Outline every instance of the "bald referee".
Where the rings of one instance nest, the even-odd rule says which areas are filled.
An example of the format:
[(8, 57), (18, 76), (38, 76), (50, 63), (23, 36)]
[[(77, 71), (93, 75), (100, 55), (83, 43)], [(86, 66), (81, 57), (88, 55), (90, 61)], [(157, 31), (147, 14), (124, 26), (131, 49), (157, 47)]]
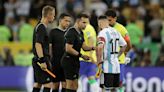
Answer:
[[(49, 43), (48, 34), (46, 28), (47, 30), (47, 25), (52, 22), (53, 22), (55, 14), (55, 8), (54, 8), (50, 6), (45, 6), (44, 8), (43, 6), (42, 13), (42, 17), (40, 21), (36, 26), (34, 30), (33, 37), (33, 47), (32, 45), (34, 57), (32, 61), (32, 64), (34, 72), (34, 79), (33, 92), (40, 92), (40, 89), (43, 84), (44, 87), (43, 92), (50, 92), (50, 88), (51, 88), (50, 84), (51, 80), (50, 80), (51, 78), (49, 74), (45, 71), (47, 68), (50, 69), (49, 60)], [(40, 65), (40, 66), (37, 64), (39, 61)]]

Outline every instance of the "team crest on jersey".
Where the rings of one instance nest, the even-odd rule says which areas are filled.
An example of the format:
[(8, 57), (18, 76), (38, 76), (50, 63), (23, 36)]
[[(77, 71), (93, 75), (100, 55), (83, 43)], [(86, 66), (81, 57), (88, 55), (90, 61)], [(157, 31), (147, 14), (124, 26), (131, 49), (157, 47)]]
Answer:
[(79, 37), (80, 42), (82, 39), (82, 37)]
[(45, 80), (50, 81), (50, 78), (49, 77)]

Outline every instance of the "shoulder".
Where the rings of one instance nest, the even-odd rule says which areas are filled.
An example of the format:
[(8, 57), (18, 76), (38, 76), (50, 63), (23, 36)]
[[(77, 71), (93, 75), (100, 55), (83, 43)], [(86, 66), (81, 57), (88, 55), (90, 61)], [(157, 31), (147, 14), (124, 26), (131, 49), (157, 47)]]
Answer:
[(117, 32), (118, 31), (114, 28), (109, 26), (107, 29), (107, 31), (111, 32), (109, 33), (113, 32)]
[(122, 24), (118, 23), (116, 24), (117, 28), (116, 27), (117, 31), (121, 32), (119, 33), (124, 37), (127, 33), (128, 35), (128, 31), (127, 30)]
[(37, 29), (43, 28), (41, 29), (47, 28), (43, 25), (45, 24), (40, 23), (36, 26), (36, 30)]
[(119, 28), (123, 30), (121, 31), (127, 32), (126, 27), (125, 28), (122, 24), (118, 23), (117, 23)]
[(69, 28), (65, 34), (66, 35), (72, 35), (76, 34), (76, 29), (74, 27), (70, 27), (72, 28)]
[(105, 28), (101, 30), (98, 34), (98, 36), (106, 34), (104, 33), (107, 32), (108, 28)]
[(116, 21), (116, 26), (120, 27), (121, 28), (125, 28), (123, 25), (117, 22)]
[(59, 29), (57, 28), (53, 28), (55, 29), (51, 29), (49, 33), (50, 36), (55, 36), (59, 35)]
[(88, 28), (90, 30), (94, 31), (95, 30), (93, 26), (90, 24), (88, 24), (86, 28)]
[(91, 36), (95, 36), (96, 34), (96, 32), (92, 25), (88, 24), (86, 28), (85, 29), (84, 31), (83, 29), (84, 36), (90, 37)]
[(46, 32), (46, 26), (45, 28), (44, 24), (40, 23), (36, 25), (38, 26), (35, 27), (35, 31), (38, 32)]
[(61, 29), (55, 28), (53, 29), (52, 30), (51, 28), (50, 33), (56, 33)]
[(74, 27), (70, 27), (67, 31), (68, 32), (76, 32), (76, 29)]

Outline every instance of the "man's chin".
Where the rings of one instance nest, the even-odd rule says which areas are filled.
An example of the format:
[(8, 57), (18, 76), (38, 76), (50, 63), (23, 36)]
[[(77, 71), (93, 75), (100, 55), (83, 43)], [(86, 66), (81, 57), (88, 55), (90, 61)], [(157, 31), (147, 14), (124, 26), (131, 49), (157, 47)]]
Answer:
[(49, 21), (49, 23), (53, 23), (53, 21)]

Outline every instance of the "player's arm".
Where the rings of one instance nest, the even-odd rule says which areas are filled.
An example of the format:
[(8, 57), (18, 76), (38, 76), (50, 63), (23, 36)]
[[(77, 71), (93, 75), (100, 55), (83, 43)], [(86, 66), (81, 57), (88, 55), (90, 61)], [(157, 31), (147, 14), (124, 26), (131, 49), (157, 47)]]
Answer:
[[(94, 41), (95, 43), (95, 41), (93, 36), (89, 37), (88, 38), (89, 44), (87, 44), (91, 47), (95, 47)], [(96, 61), (97, 60), (92, 57), (93, 53), (93, 51), (88, 52), (90, 53), (91, 60), (94, 64), (96, 62)]]
[(47, 61), (47, 58), (43, 55), (43, 51), (42, 44), (44, 40), (45, 33), (43, 29), (42, 31), (42, 28), (38, 28), (38, 30), (36, 34), (36, 41), (35, 46), (38, 58), (40, 59), (37, 61), (41, 63), (41, 66), (40, 66), (42, 70), (48, 69), (47, 68), (47, 66), (45, 62)]
[(76, 38), (75, 39), (75, 34), (73, 30), (71, 29), (69, 30), (68, 31), (65, 36), (66, 40), (66, 45), (65, 46), (66, 52), (75, 56), (81, 57), (87, 60), (88, 60), (89, 57), (87, 57), (83, 55), (74, 49), (73, 46), (74, 41)]
[(47, 66), (45, 62), (46, 62), (46, 58), (43, 56), (43, 52), (42, 45), (40, 43), (36, 42), (35, 45), (36, 51), (39, 58), (39, 60), (40, 66), (42, 70), (46, 70), (47, 68)]
[(66, 43), (66, 52), (75, 56), (81, 57), (85, 60), (89, 60), (89, 57), (85, 55), (83, 55), (74, 49), (72, 44)]
[(43, 57), (43, 52), (42, 45), (40, 43), (36, 42), (35, 45), (36, 51), (39, 58)]
[(119, 42), (120, 50), (118, 54), (118, 57), (120, 57), (123, 52), (125, 52), (127, 45), (126, 41), (124, 40), (120, 33), (119, 34)]
[(93, 46), (88, 46), (84, 43), (86, 42), (83, 42), (82, 47), (82, 48), (84, 51), (88, 51), (95, 50), (95, 47)]
[(132, 47), (129, 35), (127, 33), (124, 37), (125, 42), (126, 40), (127, 46), (125, 52), (126, 55), (127, 53)]
[(94, 39), (91, 35), (91, 37), (88, 37), (89, 44), (87, 44), (91, 47), (94, 47)]
[(72, 55), (77, 56), (80, 54), (80, 53), (73, 48), (74, 40), (76, 39), (75, 36), (76, 38), (74, 29), (69, 29), (65, 35), (66, 42), (65, 47), (66, 52)]
[(97, 62), (98, 64), (102, 62), (103, 48), (104, 50), (105, 38), (103, 37), (98, 37), (97, 47), (96, 50)]
[(92, 50), (88, 52), (90, 53), (89, 56), (90, 58), (93, 63), (96, 63), (96, 60), (92, 57), (93, 53), (93, 51), (95, 48), (94, 43), (95, 41), (93, 36), (89, 36), (88, 38), (87, 36), (88, 42), (89, 42), (87, 46), (92, 47), (91, 49)]
[(42, 26), (39, 26), (36, 32), (36, 41), (35, 46), (38, 58), (39, 57), (40, 58), (44, 57), (43, 53), (43, 49), (42, 45), (44, 41), (45, 33), (46, 35), (45, 30), (44, 31)]
[(73, 48), (73, 44), (67, 43), (66, 42), (66, 46), (65, 49), (66, 47), (66, 52), (75, 56), (78, 56), (80, 53)]

